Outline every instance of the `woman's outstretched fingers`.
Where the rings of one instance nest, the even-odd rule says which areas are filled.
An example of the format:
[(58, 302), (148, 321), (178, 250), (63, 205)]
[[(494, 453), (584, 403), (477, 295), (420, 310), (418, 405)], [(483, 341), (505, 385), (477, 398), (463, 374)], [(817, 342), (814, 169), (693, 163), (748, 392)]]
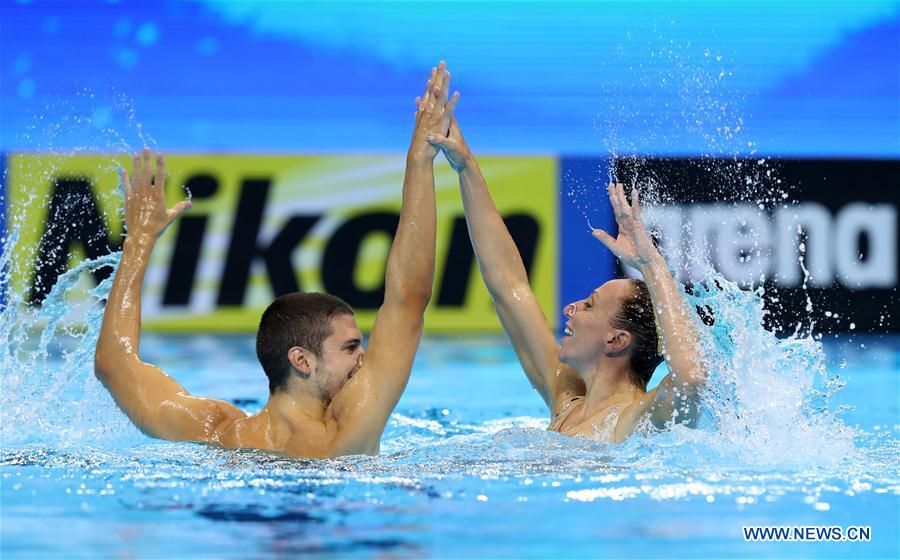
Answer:
[(620, 183), (616, 183), (616, 190), (617, 196), (619, 200), (622, 211), (630, 215), (630, 206), (624, 191), (624, 185)]
[(432, 145), (437, 148), (443, 148), (450, 147), (452, 144), (449, 138), (433, 133), (429, 133), (426, 138), (426, 141)]
[(620, 257), (615, 238), (601, 229), (596, 229), (590, 233), (605, 247), (610, 250), (611, 253), (617, 257)]
[(601, 229), (594, 229), (592, 232), (592, 236), (593, 236), (606, 246), (608, 249), (612, 250), (615, 243), (615, 239), (605, 231)]
[(459, 91), (455, 92), (450, 100), (447, 105), (447, 109), (445, 109), (449, 112), (452, 112), (455, 108), (458, 102), (460, 96)]
[(615, 217), (617, 221), (621, 216), (624, 210), (622, 207), (621, 202), (617, 194), (616, 187), (615, 183), (608, 183), (608, 189), (609, 197), (613, 208)]
[(639, 190), (636, 186), (632, 192), (631, 201), (633, 214), (636, 219), (640, 221), (641, 219), (641, 209), (639, 199)]

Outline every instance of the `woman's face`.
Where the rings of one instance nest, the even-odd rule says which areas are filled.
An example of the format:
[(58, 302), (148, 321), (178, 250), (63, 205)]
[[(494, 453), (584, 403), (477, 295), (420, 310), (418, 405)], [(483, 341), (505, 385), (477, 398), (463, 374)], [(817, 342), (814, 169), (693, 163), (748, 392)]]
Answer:
[(567, 320), (559, 354), (560, 361), (579, 369), (577, 365), (595, 362), (607, 353), (607, 344), (619, 329), (614, 329), (611, 325), (611, 321), (621, 308), (621, 303), (632, 289), (628, 280), (610, 280), (596, 289), (585, 299), (568, 304), (563, 311)]

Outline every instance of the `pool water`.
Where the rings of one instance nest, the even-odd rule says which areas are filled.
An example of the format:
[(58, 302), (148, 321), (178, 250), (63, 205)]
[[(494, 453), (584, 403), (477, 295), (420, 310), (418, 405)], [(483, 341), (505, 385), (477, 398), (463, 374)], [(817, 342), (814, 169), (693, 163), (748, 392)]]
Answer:
[[(819, 440), (797, 432), (797, 454), (771, 458), (765, 453), (787, 435), (747, 428), (746, 441), (730, 433), (726, 442), (711, 428), (635, 437), (619, 446), (547, 434), (548, 412), (526, 379), (505, 337), (425, 338), (408, 387), (385, 431), (380, 455), (325, 461), (281, 458), (259, 452), (228, 450), (148, 439), (132, 427), (84, 366), (65, 373), (78, 342), (51, 350), (44, 371), (56, 372), (40, 383), (24, 379), (16, 372), (3, 368), (2, 513), (2, 557), (181, 557), (204, 558), (327, 556), (400, 557), (871, 557), (900, 557), (900, 480), (898, 434), (900, 427), (900, 338), (883, 336), (825, 338), (825, 366), (846, 384), (828, 402), (829, 411), (848, 404), (837, 416), (849, 432), (832, 434), (835, 440), (849, 437), (850, 447), (802, 448)], [(249, 336), (147, 336), (143, 343), (143, 356), (172, 374), (194, 394), (228, 399), (252, 413), (264, 404), (268, 389)], [(870, 542), (744, 542), (741, 529), (745, 525), (871, 526)]]

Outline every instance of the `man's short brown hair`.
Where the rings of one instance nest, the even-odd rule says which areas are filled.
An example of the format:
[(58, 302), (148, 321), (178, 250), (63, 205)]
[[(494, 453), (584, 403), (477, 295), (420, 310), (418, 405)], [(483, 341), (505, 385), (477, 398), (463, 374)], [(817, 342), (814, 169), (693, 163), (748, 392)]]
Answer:
[(285, 388), (291, 371), (288, 352), (293, 346), (302, 347), (321, 359), (323, 342), (333, 333), (331, 321), (334, 317), (353, 314), (352, 308), (340, 298), (329, 294), (296, 292), (278, 297), (267, 308), (262, 315), (256, 337), (256, 354), (269, 380), (270, 393), (274, 393)]

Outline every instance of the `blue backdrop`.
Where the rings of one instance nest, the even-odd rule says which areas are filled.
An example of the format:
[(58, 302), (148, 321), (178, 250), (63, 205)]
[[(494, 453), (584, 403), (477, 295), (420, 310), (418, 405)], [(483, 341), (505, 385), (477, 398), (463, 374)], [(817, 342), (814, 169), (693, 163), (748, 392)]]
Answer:
[[(604, 154), (610, 151), (683, 155), (756, 152), (768, 155), (894, 157), (900, 156), (900, 39), (900, 3), (891, 2), (603, 2), (593, 3), (339, 2), (137, 1), (2, 1), (0, 150), (67, 148), (100, 143), (63, 119), (80, 119), (98, 130), (113, 128), (131, 145), (148, 139), (169, 150), (395, 152), (406, 147), (413, 104), (429, 68), (441, 58), (448, 62), (463, 97), (457, 113), (474, 147), (483, 152)], [(51, 131), (36, 125), (35, 115), (58, 125)]]

